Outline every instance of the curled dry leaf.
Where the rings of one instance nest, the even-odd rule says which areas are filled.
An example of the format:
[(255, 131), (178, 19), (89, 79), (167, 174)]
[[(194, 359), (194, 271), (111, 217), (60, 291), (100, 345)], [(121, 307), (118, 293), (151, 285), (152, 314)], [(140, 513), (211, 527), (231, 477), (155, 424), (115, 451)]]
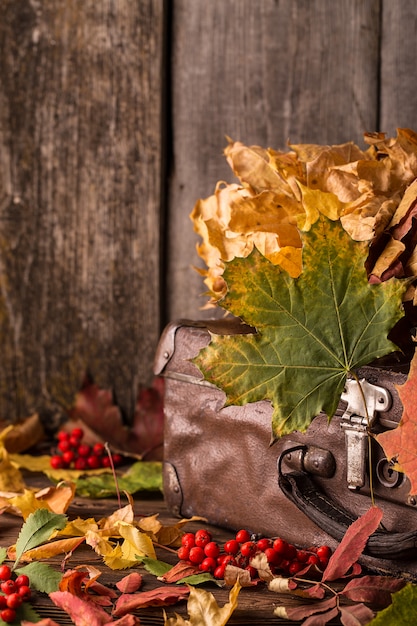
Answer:
[(263, 552), (259, 552), (255, 557), (251, 559), (250, 564), (253, 567), (257, 570), (259, 578), (264, 581), (269, 582), (275, 577), (271, 570), (266, 556)]
[(123, 593), (132, 593), (136, 591), (141, 587), (143, 580), (142, 575), (136, 572), (132, 572), (126, 576), (116, 583), (116, 587)]
[(38, 414), (36, 413), (22, 421), (16, 424), (13, 427), (8, 433), (5, 439), (5, 447), (9, 453), (20, 453), (25, 451), (34, 446), (45, 438), (45, 432), (41, 421)]
[(251, 579), (250, 572), (246, 570), (239, 567), (228, 564), (225, 569), (224, 576), (224, 581), (226, 585), (231, 587), (238, 582), (242, 588), (245, 587), (252, 587), (257, 585), (259, 581)]

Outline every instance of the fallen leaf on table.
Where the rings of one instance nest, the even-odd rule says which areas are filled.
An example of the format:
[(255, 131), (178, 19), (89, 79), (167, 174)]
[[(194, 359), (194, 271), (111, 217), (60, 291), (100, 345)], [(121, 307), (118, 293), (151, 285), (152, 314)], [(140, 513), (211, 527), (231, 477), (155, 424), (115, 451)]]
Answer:
[(200, 573), (199, 567), (189, 562), (180, 560), (171, 568), (161, 576), (158, 577), (158, 579), (164, 582), (169, 584), (177, 582), (187, 577)]
[(16, 423), (8, 433), (5, 439), (5, 447), (9, 453), (20, 453), (34, 446), (45, 438), (45, 432), (37, 412), (23, 421)]
[(128, 504), (122, 507), (116, 509), (112, 514), (107, 517), (100, 520), (99, 525), (100, 529), (104, 530), (109, 529), (111, 530), (121, 522), (129, 523), (133, 522), (135, 516), (134, 511), (134, 501), (132, 495), (127, 492), (125, 494), (128, 499)]
[(126, 576), (116, 583), (116, 587), (123, 593), (132, 593), (136, 591), (141, 587), (143, 580), (142, 575), (136, 572), (132, 572)]
[(350, 580), (342, 591), (342, 595), (351, 600), (357, 602), (365, 602), (375, 607), (380, 607), (384, 608), (390, 605), (392, 600), (392, 593), (399, 591), (406, 585), (406, 581), (402, 579), (379, 575), (377, 576), (368, 575)]
[[(118, 474), (118, 485), (120, 490), (134, 494), (140, 491), (162, 491), (162, 463), (149, 461), (138, 461), (131, 466), (124, 474)], [(100, 471), (100, 475), (80, 475), (76, 481), (76, 487), (77, 493), (80, 497), (103, 498), (108, 498), (116, 495), (116, 488), (113, 475), (108, 471)]]
[(180, 543), (183, 532), (182, 527), (190, 522), (199, 521), (208, 521), (204, 518), (199, 516), (193, 516), (190, 518), (185, 518), (180, 520), (173, 525), (163, 525), (158, 518), (158, 514), (139, 518), (137, 524), (138, 528), (151, 536), (154, 541), (162, 545), (178, 547)]
[(238, 601), (238, 597), (241, 587), (238, 580), (229, 592), (229, 602), (222, 607), (219, 607), (212, 593), (200, 588), (196, 588), (190, 587), (190, 593), (187, 605), (189, 620), (185, 620), (181, 616), (167, 617), (164, 610), (164, 626), (224, 626), (229, 620), (234, 611), (237, 607)]
[(48, 595), (54, 604), (65, 611), (70, 617), (76, 626), (103, 626), (111, 621), (108, 613), (102, 608), (89, 600), (85, 600), (78, 597), (67, 591), (57, 591)]
[(120, 596), (116, 602), (115, 607), (112, 613), (114, 617), (120, 617), (131, 611), (150, 606), (165, 606), (174, 604), (188, 597), (191, 589), (187, 586), (163, 586), (149, 591), (130, 594), (124, 594)]
[(28, 562), (51, 558), (58, 555), (71, 553), (85, 541), (85, 537), (77, 537), (71, 538), (51, 541), (30, 550), (25, 551), (22, 555), (20, 560), (23, 562)]
[(66, 483), (56, 486), (51, 486), (36, 492), (26, 489), (22, 495), (16, 495), (8, 500), (10, 505), (20, 512), (20, 513), (25, 520), (30, 513), (34, 512), (37, 508), (45, 508), (55, 513), (65, 513), (74, 498), (75, 490), (75, 485)]

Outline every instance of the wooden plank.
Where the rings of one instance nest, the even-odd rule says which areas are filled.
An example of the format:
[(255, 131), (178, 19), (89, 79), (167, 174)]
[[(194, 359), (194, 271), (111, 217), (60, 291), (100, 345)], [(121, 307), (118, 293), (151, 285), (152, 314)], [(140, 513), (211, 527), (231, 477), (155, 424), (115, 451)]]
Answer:
[(415, 87), (417, 44), (417, 6), (415, 0), (403, 0), (399, 2), (393, 2), (389, 0), (383, 0), (382, 5), (381, 62), (380, 117), (380, 130), (391, 136), (395, 136), (397, 128), (406, 127), (417, 131), (417, 93)]
[(13, 419), (37, 411), (49, 415), (59, 413), (72, 402), (87, 367), (100, 386), (114, 387), (119, 403), (128, 416), (132, 414), (138, 383), (147, 384), (152, 376), (152, 361), (160, 330), (159, 296), (161, 173), (161, 101), (164, 0), (83, 1), (51, 0), (36, 4), (27, 0), (1, 0), (0, 68), (0, 232), (1, 260), (0, 331), (2, 354), (0, 366), (0, 415)]
[(168, 318), (208, 316), (213, 313), (201, 313), (198, 308), (206, 301), (200, 295), (204, 288), (202, 278), (190, 267), (201, 264), (195, 252), (196, 237), (188, 216), (198, 198), (210, 195), (217, 181), (223, 179), (233, 182), (233, 178), (222, 156), (226, 143), (225, 135), (248, 144), (285, 148), (288, 140), (292, 142), (338, 143), (352, 140), (362, 143), (363, 131), (375, 130), (377, 121), (379, 2), (356, 0), (260, 0), (213, 0), (209, 1), (177, 0), (173, 6), (172, 81), (173, 158), (169, 198)]

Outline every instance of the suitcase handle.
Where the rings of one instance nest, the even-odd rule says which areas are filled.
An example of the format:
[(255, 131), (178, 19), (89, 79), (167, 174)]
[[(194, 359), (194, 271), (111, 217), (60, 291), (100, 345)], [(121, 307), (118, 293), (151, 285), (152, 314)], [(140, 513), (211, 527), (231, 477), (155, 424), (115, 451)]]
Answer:
[[(278, 471), (278, 485), (286, 497), (313, 522), (336, 540), (340, 542), (346, 532), (349, 525), (357, 518), (329, 498), (317, 485), (307, 472), (299, 471), (294, 471), (283, 473), (282, 468), (283, 458), (290, 452), (308, 450), (306, 445), (297, 445), (292, 448), (284, 450), (278, 459), (277, 465)], [(394, 560), (412, 559), (417, 557), (417, 530), (401, 533), (377, 530), (369, 538), (364, 553), (375, 558)]]

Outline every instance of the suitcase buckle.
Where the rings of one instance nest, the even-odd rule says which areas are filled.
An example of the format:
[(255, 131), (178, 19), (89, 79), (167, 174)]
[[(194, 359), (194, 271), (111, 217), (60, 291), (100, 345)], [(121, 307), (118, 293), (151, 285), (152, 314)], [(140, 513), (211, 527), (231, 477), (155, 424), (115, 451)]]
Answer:
[(341, 396), (342, 401), (347, 402), (347, 406), (341, 418), (341, 426), (345, 433), (347, 462), (347, 484), (349, 489), (357, 490), (364, 486), (366, 474), (367, 458), (368, 433), (375, 422), (379, 411), (386, 411), (391, 407), (392, 397), (387, 389), (370, 383), (365, 379), (357, 380), (348, 378), (344, 391)]

